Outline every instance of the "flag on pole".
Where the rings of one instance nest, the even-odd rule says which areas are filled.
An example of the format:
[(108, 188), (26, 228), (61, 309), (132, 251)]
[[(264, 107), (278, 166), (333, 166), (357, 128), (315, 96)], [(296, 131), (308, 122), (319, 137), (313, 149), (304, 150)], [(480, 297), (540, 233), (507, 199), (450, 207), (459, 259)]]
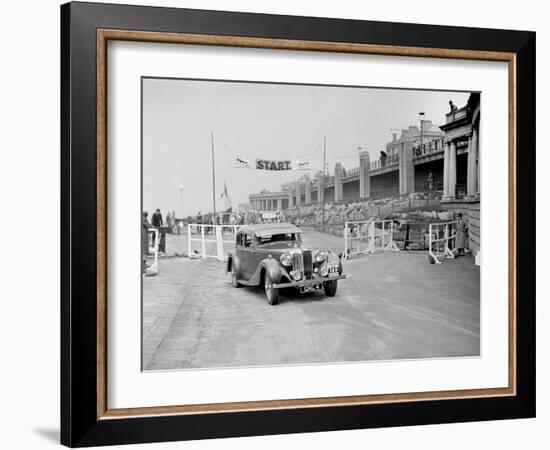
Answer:
[(292, 166), (293, 170), (302, 171), (311, 171), (311, 163), (308, 157), (303, 157), (292, 160)]
[(251, 168), (250, 160), (248, 158), (240, 156), (237, 156), (235, 160), (235, 167), (238, 168)]
[(226, 183), (224, 179), (224, 189), (221, 195), (221, 198), (229, 196), (228, 195), (228, 193)]

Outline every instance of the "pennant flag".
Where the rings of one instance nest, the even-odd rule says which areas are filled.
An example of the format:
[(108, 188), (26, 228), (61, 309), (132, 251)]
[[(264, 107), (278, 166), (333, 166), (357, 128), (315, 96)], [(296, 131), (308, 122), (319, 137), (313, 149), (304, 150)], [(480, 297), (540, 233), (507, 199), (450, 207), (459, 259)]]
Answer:
[(235, 167), (238, 168), (251, 168), (250, 161), (248, 158), (240, 156), (237, 156), (235, 160)]
[(221, 195), (221, 198), (229, 196), (228, 195), (227, 187), (225, 182), (225, 180), (224, 183), (224, 189)]
[(292, 162), (292, 166), (293, 170), (302, 171), (310, 171), (311, 169), (311, 163), (308, 157), (301, 157), (303, 158), (298, 158), (293, 160)]

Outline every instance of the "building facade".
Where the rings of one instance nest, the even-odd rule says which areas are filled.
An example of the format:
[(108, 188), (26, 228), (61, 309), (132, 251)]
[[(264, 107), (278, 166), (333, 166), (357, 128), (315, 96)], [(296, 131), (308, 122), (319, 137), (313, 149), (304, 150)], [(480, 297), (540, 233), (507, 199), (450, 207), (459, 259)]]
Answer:
[(445, 208), (465, 215), (469, 223), (470, 249), (476, 254), (479, 249), (479, 211), (480, 207), (479, 182), (479, 138), (480, 94), (471, 94), (466, 105), (461, 108), (452, 107), (445, 117), (445, 124), (438, 126), (427, 120), (422, 120), (422, 129), (415, 125), (402, 129), (399, 138), (395, 132), (391, 141), (387, 143), (385, 151), (381, 151), (378, 159), (372, 161), (368, 151), (359, 152), (359, 166), (346, 170), (340, 162), (335, 163), (333, 175), (325, 175), (320, 171), (313, 176), (306, 174), (295, 181), (281, 186), (281, 191), (250, 194), (249, 198), (251, 210), (262, 211), (281, 210), (325, 201), (336, 203), (403, 196), (424, 191), (437, 198), (441, 198)]

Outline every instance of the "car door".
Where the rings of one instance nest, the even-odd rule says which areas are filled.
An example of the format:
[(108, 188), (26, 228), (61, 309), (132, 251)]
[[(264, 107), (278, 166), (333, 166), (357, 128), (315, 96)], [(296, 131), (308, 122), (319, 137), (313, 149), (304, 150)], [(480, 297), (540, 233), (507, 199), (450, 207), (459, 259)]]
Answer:
[(255, 252), (255, 242), (254, 235), (248, 232), (243, 234), (243, 244), (240, 248), (240, 252), (239, 256), (241, 263), (241, 274), (242, 278), (246, 280), (250, 280), (256, 269), (254, 254)]

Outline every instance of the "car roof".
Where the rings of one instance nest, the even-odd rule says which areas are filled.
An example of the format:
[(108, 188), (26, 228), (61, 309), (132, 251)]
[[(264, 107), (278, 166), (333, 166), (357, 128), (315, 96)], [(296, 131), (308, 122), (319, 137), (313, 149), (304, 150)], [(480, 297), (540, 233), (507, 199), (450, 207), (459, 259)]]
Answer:
[(302, 230), (294, 225), (287, 223), (267, 223), (265, 224), (243, 225), (238, 228), (238, 232), (252, 233), (259, 237), (271, 235), (275, 234), (292, 233), (302, 233)]

